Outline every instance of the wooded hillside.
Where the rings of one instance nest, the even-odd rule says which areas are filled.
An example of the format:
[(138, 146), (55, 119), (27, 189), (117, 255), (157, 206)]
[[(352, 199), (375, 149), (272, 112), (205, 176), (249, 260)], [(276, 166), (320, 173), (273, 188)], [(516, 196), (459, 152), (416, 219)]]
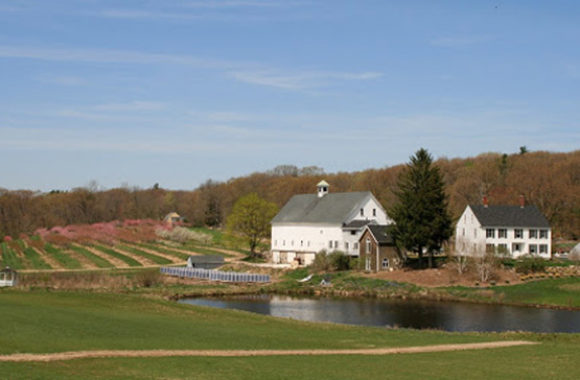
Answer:
[[(142, 189), (119, 188), (103, 191), (93, 191), (84, 187), (65, 192), (55, 191), (48, 193), (0, 190), (0, 237), (34, 233), (37, 228), (143, 218), (160, 219), (170, 211), (177, 211), (194, 225), (220, 226), (229, 214), (234, 203), (241, 196), (253, 192), (281, 207), (294, 194), (314, 192), (316, 183), (323, 178), (331, 184), (330, 192), (357, 191), (372, 191), (387, 210), (392, 204), (398, 175), (404, 164), (396, 166), (350, 173), (324, 174), (320, 168), (312, 167), (300, 169), (290, 165), (280, 166), (267, 173), (256, 173), (222, 182), (208, 181), (197, 189), (190, 191), (171, 191), (160, 188)], [(580, 150), (568, 153), (530, 152), (522, 154), (505, 155), (493, 153), (482, 154), (474, 158), (438, 159), (435, 164), (440, 167), (449, 197), (450, 211), (455, 219), (459, 216), (467, 204), (479, 204), (484, 193), (488, 195), (490, 204), (518, 204), (518, 195), (523, 194), (528, 204), (535, 204), (549, 218), (556, 235), (576, 239), (580, 236)]]

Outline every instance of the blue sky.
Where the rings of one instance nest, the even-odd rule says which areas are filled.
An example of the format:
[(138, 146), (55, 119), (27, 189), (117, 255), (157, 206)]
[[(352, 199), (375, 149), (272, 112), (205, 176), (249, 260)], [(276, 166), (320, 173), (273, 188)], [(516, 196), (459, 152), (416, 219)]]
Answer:
[(515, 152), (524, 144), (531, 150), (570, 151), (580, 147), (580, 1), (426, 1), (160, 0), (126, 1), (2, 0), (0, 4), (0, 188), (37, 190), (68, 189), (97, 181), (104, 189), (127, 185), (146, 188), (156, 183), (171, 189), (191, 189), (208, 179), (223, 180), (284, 164), (322, 166), (327, 172), (363, 170), (402, 163), (421, 146), (437, 157), (468, 157), (484, 152)]

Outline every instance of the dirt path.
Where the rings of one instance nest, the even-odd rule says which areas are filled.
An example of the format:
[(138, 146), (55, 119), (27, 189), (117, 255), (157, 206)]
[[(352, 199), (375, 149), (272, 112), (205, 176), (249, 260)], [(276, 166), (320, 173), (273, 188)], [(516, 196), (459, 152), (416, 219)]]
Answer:
[(64, 269), (62, 265), (53, 257), (43, 250), (39, 249), (35, 247), (32, 247), (48, 265), (53, 269)]
[(129, 244), (125, 244), (126, 246), (141, 250), (141, 251), (157, 256), (165, 258), (169, 260), (174, 264), (181, 263), (185, 263), (186, 261), (179, 258), (175, 256), (158, 251), (150, 249), (137, 245)]
[(538, 344), (534, 342), (524, 341), (500, 341), (494, 342), (437, 345), (406, 347), (363, 349), (316, 349), (294, 350), (137, 350), (133, 351), (129, 350), (76, 351), (56, 353), (38, 354), (22, 354), (0, 355), (0, 362), (45, 362), (89, 358), (134, 357), (160, 357), (181, 356), (204, 357), (239, 357), (274, 356), (327, 355), (383, 355), (440, 352), (498, 348)]
[(125, 268), (129, 267), (129, 265), (123, 261), (113, 256), (107, 254), (101, 251), (87, 245), (79, 246), (81, 245), (77, 245), (75, 246), (81, 247), (92, 253), (97, 256), (109, 262), (113, 265), (118, 268)]
[(67, 254), (74, 259), (75, 259), (81, 264), (82, 268), (87, 269), (95, 269), (99, 267), (92, 261), (86, 257), (79, 253), (70, 249), (66, 249), (68, 250), (62, 251)]
[(145, 267), (150, 266), (154, 266), (157, 264), (152, 261), (142, 256), (123, 250), (117, 246), (113, 246), (115, 247), (110, 247), (119, 253), (134, 259), (135, 260)]

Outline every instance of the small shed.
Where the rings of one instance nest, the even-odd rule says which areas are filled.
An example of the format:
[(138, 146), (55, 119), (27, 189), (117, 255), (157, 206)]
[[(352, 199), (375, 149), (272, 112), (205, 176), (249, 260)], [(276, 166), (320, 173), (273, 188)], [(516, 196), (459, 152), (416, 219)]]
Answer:
[(224, 257), (219, 255), (198, 255), (196, 256), (190, 256), (187, 261), (187, 267), (191, 268), (214, 269), (224, 265)]
[(164, 217), (163, 222), (170, 225), (181, 223), (183, 223), (185, 220), (186, 219), (178, 214), (179, 213), (174, 212), (170, 212)]
[(18, 276), (17, 272), (9, 267), (4, 268), (6, 269), (0, 270), (0, 287), (8, 287), (13, 286), (17, 284)]
[(388, 270), (399, 267), (403, 258), (394, 241), (392, 235), (392, 226), (382, 225), (367, 225), (359, 240), (359, 256), (364, 266), (365, 271), (372, 272), (376, 272)]

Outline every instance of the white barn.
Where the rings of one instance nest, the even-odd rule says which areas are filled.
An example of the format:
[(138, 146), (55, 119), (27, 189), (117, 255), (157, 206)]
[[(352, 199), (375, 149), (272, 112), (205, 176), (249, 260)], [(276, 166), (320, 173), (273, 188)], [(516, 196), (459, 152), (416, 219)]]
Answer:
[(366, 225), (371, 224), (387, 225), (392, 223), (384, 209), (371, 192), (359, 192), (329, 193), (329, 184), (322, 180), (317, 186), (317, 194), (294, 195), (272, 220), (271, 241), (272, 262), (277, 263), (291, 263), (297, 260), (300, 265), (308, 265), (312, 263), (316, 254), (321, 251), (330, 252), (336, 250), (344, 251), (347, 255), (355, 256), (359, 255), (358, 241)]
[(488, 205), (486, 197), (482, 205), (468, 205), (456, 225), (456, 251), (461, 254), (468, 255), (477, 255), (487, 251), (502, 253), (515, 258), (525, 255), (532, 255), (550, 259), (551, 247), (551, 229), (548, 221), (542, 213), (534, 206), (525, 205), (522, 196), (519, 206)]

